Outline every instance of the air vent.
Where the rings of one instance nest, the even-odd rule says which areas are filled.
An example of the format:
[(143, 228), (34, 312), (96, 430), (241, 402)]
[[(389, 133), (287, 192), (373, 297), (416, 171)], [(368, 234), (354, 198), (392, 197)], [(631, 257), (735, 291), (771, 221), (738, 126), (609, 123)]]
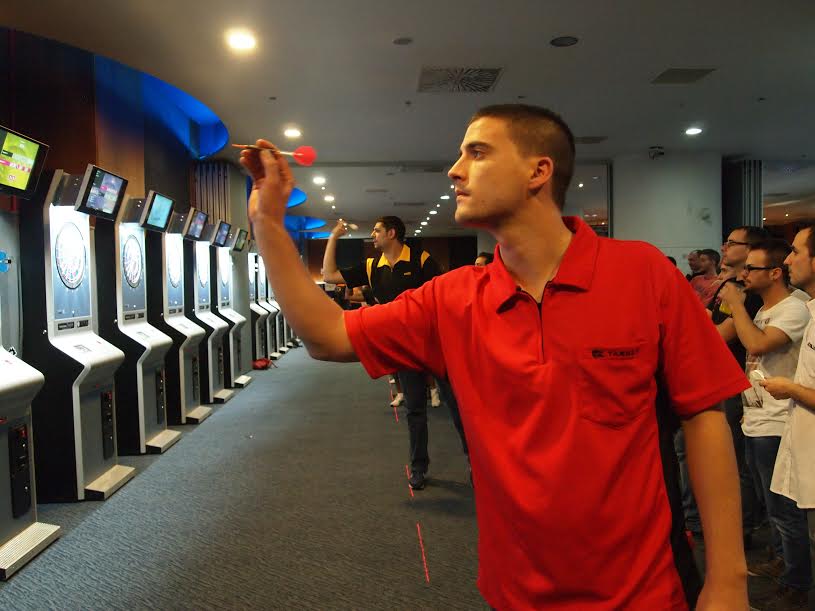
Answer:
[(369, 187), (364, 189), (365, 194), (366, 193), (385, 193), (389, 192), (389, 189), (381, 187)]
[(766, 198), (777, 198), (786, 197), (790, 195), (790, 193), (786, 192), (778, 192), (776, 193), (768, 193), (763, 196)]
[(609, 138), (605, 136), (584, 136), (575, 138), (575, 143), (578, 144), (590, 145), (602, 143)]
[(424, 202), (418, 201), (420, 202), (394, 202), (393, 205), (395, 207), (415, 207), (426, 206), (425, 202)]
[(440, 68), (424, 67), (419, 78), (418, 92), (423, 93), (485, 93), (493, 91), (502, 72), (503, 68), (482, 68), (464, 67)]
[(651, 81), (654, 84), (666, 84), (670, 85), (683, 84), (690, 84), (695, 83), (715, 71), (715, 69), (703, 68), (673, 68), (666, 70)]

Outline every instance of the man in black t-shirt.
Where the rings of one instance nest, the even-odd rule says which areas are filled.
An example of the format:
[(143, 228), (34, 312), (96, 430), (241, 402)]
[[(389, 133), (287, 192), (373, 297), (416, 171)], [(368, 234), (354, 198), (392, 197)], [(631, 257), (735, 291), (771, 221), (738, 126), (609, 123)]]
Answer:
[[(741, 483), (743, 522), (745, 537), (745, 546), (749, 548), (751, 543), (751, 532), (762, 520), (762, 507), (745, 460), (744, 445), (744, 436), (741, 426), (743, 411), (742, 399), (740, 395), (726, 401), (725, 410), (733, 437)], [(732, 230), (722, 246), (722, 264), (730, 267), (732, 276), (722, 282), (722, 286), (729, 282), (736, 282), (741, 277), (750, 247), (767, 239), (770, 235), (765, 229), (754, 226), (742, 226)], [(730, 349), (734, 357), (744, 370), (746, 362), (746, 350), (738, 338), (732, 315), (727, 305), (721, 302), (718, 290), (707, 307), (711, 314), (712, 320)], [(763, 304), (760, 297), (754, 293), (748, 293), (745, 300), (745, 308), (752, 320)]]
[[(378, 219), (371, 234), (375, 248), (382, 254), (351, 267), (338, 269), (336, 263), (336, 240), (347, 232), (346, 224), (340, 219), (332, 231), (326, 246), (323, 264), (323, 277), (326, 282), (343, 282), (350, 288), (369, 285), (377, 303), (383, 304), (394, 300), (406, 290), (415, 289), (441, 273), (440, 267), (426, 251), (412, 249), (405, 244), (405, 227), (400, 218), (393, 216), (386, 216)], [(418, 491), (423, 488), (429, 463), (426, 388), (425, 373), (405, 370), (397, 372), (405, 401), (410, 439), (410, 486)], [(448, 381), (435, 378), (442, 398), (450, 410), (454, 424), (459, 434), (464, 452), (468, 451), (455, 397)]]

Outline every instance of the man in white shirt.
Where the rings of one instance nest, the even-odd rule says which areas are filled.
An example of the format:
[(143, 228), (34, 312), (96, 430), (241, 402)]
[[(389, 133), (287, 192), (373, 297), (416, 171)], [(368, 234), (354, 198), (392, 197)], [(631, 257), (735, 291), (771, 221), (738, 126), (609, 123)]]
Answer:
[[(744, 415), (742, 426), (745, 437), (747, 462), (753, 474), (757, 487), (764, 495), (768, 516), (773, 526), (773, 543), (777, 557), (771, 561), (749, 566), (748, 573), (779, 579), (780, 588), (767, 609), (781, 608), (788, 609), (806, 609), (809, 589), (812, 583), (807, 534), (806, 514), (788, 498), (771, 491), (771, 481), (781, 438), (788, 420), (789, 401), (776, 399), (756, 381), (753, 388), (743, 393)], [(719, 294), (730, 307), (738, 338), (748, 351), (746, 370), (750, 378), (791, 377), (795, 371), (803, 333), (810, 319), (809, 311), (803, 301), (791, 294), (784, 262), (791, 250), (784, 240), (771, 239), (750, 248), (742, 275), (746, 290), (762, 297), (763, 305), (752, 321), (744, 306), (745, 295), (735, 283), (728, 283)]]
[[(803, 337), (794, 381), (786, 377), (770, 377), (761, 383), (765, 390), (777, 400), (791, 400), (791, 410), (779, 449), (772, 480), (772, 491), (794, 500), (798, 507), (808, 512), (810, 546), (815, 553), (815, 326), (811, 318)], [(811, 297), (815, 297), (815, 224), (799, 230), (793, 242), (792, 251), (785, 261), (788, 266), (792, 283), (802, 289)], [(815, 315), (815, 298), (807, 303), (810, 313)]]

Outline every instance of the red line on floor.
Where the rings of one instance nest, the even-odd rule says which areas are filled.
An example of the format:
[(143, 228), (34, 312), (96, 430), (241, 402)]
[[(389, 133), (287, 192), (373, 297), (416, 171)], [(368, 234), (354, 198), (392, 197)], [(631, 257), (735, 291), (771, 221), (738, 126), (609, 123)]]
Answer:
[(414, 493), (412, 488), (409, 483), (410, 473), (407, 465), (405, 465), (406, 478), (408, 479), (408, 486), (410, 494), (411, 497), (414, 498)]
[(422, 558), (426, 580), (427, 584), (430, 581), (428, 569), (423, 541), (420, 525), (421, 524), (417, 523), (417, 531), (421, 550)]
[(399, 422), (398, 415), (397, 407), (395, 406), (393, 407), (394, 411), (394, 414), (396, 423), (398, 423)]

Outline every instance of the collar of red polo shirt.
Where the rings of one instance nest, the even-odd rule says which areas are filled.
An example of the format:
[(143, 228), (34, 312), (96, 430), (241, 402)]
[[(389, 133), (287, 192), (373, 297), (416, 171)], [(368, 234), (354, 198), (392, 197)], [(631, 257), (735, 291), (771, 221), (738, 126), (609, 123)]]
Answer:
[[(555, 277), (549, 284), (554, 287), (585, 291), (589, 290), (594, 275), (599, 245), (599, 238), (591, 228), (578, 217), (563, 217), (563, 222), (574, 235), (562, 259)], [(496, 311), (517, 295), (519, 286), (505, 266), (500, 254), (500, 245), (495, 245), (494, 260), (490, 270), (490, 282), (486, 288), (487, 297)]]

